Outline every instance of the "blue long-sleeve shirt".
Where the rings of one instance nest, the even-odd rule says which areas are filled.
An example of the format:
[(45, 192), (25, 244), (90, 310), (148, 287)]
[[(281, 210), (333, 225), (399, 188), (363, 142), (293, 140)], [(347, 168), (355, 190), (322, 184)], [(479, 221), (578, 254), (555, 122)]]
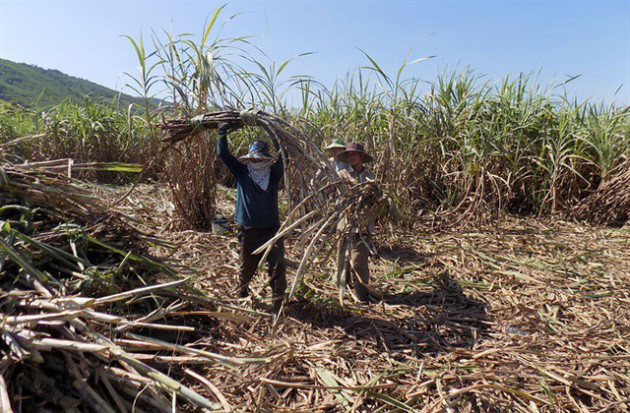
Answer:
[[(226, 165), (237, 181), (237, 197), (234, 221), (241, 225), (256, 228), (271, 228), (280, 226), (278, 204), (278, 196), (279, 184), (283, 174), (283, 163), (280, 155), (277, 160), (271, 167), (269, 182), (266, 192), (253, 181), (249, 175), (247, 166), (230, 153), (225, 135), (220, 135), (217, 144), (217, 154)], [(279, 144), (272, 139), (275, 149), (279, 151)]]

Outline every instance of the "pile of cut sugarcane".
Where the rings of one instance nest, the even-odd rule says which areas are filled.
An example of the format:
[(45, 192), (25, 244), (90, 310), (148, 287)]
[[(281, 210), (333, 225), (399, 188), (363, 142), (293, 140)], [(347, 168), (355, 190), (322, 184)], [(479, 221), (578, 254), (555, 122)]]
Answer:
[(149, 256), (149, 248), (170, 248), (167, 244), (142, 233), (121, 214), (110, 210), (98, 199), (93, 197), (76, 182), (63, 175), (26, 165), (13, 165), (5, 162), (0, 165), (0, 360), (0, 410), (4, 412), (19, 411), (90, 411), (101, 412), (134, 411), (171, 411), (179, 398), (196, 406), (212, 409), (222, 405), (220, 396), (211, 401), (173, 378), (185, 375), (195, 383), (205, 382), (189, 366), (214, 363), (239, 364), (245, 361), (213, 353), (209, 345), (187, 346), (179, 344), (208, 337), (213, 329), (217, 328), (215, 307), (209, 298), (187, 285), (187, 280), (176, 277), (175, 269)]

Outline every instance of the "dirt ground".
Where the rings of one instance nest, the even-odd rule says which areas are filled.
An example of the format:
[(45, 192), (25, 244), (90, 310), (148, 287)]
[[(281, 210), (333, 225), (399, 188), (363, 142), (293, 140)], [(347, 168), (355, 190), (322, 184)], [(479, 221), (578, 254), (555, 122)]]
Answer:
[[(342, 306), (333, 279), (333, 260), (321, 260), (305, 277), (275, 328), (268, 314), (271, 293), (264, 270), (253, 279), (253, 298), (235, 299), (232, 294), (237, 278), (238, 244), (235, 231), (222, 236), (205, 232), (172, 230), (171, 220), (173, 209), (169, 191), (144, 184), (127, 198), (121, 208), (126, 214), (140, 221), (142, 229), (177, 244), (170, 261), (180, 266), (184, 275), (193, 275), (194, 283), (218, 302), (208, 337), (181, 344), (209, 348), (219, 354), (258, 360), (235, 366), (221, 364), (203, 365), (196, 369), (211, 385), (196, 389), (217, 401), (218, 409), (238, 411), (565, 411), (626, 411), (630, 406), (630, 229), (586, 226), (559, 220), (510, 217), (490, 225), (470, 225), (439, 232), (417, 229), (401, 229), (374, 237), (379, 255), (370, 259), (371, 287), (383, 296), (379, 304), (359, 305), (347, 291)], [(295, 248), (293, 237), (286, 241), (289, 286), (303, 251)], [(219, 208), (230, 218), (234, 194), (221, 190)], [(96, 190), (103, 198), (114, 199), (122, 191), (103, 187)]]

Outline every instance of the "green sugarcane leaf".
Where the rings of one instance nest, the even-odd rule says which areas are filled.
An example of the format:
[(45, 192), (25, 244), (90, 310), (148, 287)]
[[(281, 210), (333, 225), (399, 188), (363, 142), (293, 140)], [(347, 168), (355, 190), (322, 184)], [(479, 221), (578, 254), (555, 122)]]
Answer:
[(80, 263), (86, 266), (91, 266), (91, 263), (88, 261), (75, 256), (63, 250), (50, 245), (45, 243), (40, 242), (29, 237), (21, 233), (16, 232), (17, 237), (23, 241), (41, 250), (47, 254), (64, 263), (67, 265), (77, 269), (79, 269), (79, 265), (76, 263)]
[(48, 277), (44, 273), (40, 271), (32, 265), (30, 260), (25, 257), (11, 245), (6, 242), (0, 237), (0, 247), (2, 247), (3, 252), (6, 252), (10, 259), (21, 267), (26, 272), (34, 277), (39, 281), (43, 283), (48, 283)]

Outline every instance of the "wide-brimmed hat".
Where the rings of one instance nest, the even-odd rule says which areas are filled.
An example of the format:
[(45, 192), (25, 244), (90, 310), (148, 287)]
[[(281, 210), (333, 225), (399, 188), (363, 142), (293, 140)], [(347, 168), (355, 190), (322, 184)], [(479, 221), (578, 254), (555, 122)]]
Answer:
[(373, 158), (365, 152), (364, 145), (360, 143), (356, 142), (349, 142), (346, 146), (344, 151), (341, 152), (336, 155), (336, 160), (347, 163), (347, 156), (349, 152), (359, 152), (363, 154), (362, 162), (365, 163), (372, 162)]
[(268, 146), (266, 142), (262, 141), (254, 141), (250, 144), (248, 154), (239, 158), (242, 161), (265, 161), (274, 159), (269, 152)]
[(332, 154), (332, 149), (341, 148), (341, 149), (345, 149), (346, 145), (345, 141), (341, 138), (336, 138), (332, 140), (330, 144), (325, 147), (324, 148), (324, 152), (329, 156), (333, 155)]

